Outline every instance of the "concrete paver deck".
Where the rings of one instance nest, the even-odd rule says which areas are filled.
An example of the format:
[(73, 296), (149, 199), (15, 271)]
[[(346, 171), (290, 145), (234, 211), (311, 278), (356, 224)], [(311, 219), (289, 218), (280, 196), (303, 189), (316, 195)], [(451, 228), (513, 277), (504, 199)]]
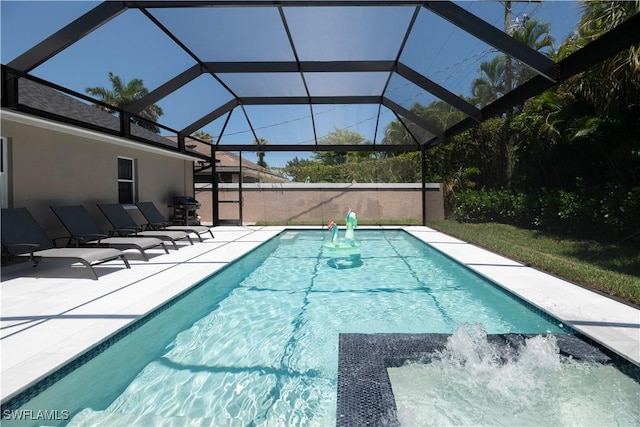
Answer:
[[(121, 262), (114, 261), (95, 267), (100, 280), (92, 280), (86, 268), (49, 263), (33, 268), (26, 264), (8, 266), (2, 270), (1, 296), (2, 402), (15, 395), (33, 383), (111, 336), (118, 331), (191, 287), (214, 272), (242, 256), (282, 231), (285, 227), (215, 227), (215, 238), (194, 244), (182, 243), (179, 250), (171, 250), (168, 255), (161, 250), (149, 250), (150, 260), (145, 263), (136, 251), (126, 252), (133, 268), (124, 269)], [(413, 235), (502, 286), (636, 364), (640, 366), (640, 310), (590, 291), (425, 227), (402, 227)]]

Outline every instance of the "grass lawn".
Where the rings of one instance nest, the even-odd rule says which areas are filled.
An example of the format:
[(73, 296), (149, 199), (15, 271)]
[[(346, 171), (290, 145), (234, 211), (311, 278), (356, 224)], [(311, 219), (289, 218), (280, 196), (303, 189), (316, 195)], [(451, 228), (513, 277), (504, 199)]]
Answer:
[(451, 220), (429, 222), (428, 226), (450, 235), (485, 248), (576, 283), (635, 304), (640, 306), (640, 252), (637, 248), (622, 246), (606, 246), (595, 241), (574, 240), (533, 230), (523, 229), (508, 225), (493, 223), (461, 223)]

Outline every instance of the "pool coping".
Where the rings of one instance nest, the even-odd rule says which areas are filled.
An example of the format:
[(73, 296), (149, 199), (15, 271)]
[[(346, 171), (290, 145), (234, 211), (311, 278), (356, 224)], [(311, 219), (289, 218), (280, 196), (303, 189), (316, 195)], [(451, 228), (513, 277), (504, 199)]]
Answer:
[[(301, 226), (297, 227), (249, 227), (214, 227), (215, 238), (190, 246), (184, 246), (168, 255), (158, 254), (148, 263), (133, 259), (131, 270), (110, 266), (97, 282), (86, 278), (80, 268), (69, 274), (69, 267), (48, 267), (44, 276), (15, 268), (2, 270), (2, 403), (6, 401), (69, 362), (97, 346), (134, 322), (195, 285), (214, 271), (227, 265), (286, 229), (322, 229), (318, 227)], [(402, 229), (515, 294), (534, 306), (565, 322), (578, 331), (640, 366), (640, 311), (636, 309), (525, 266), (426, 227), (417, 226), (403, 227), (371, 226), (358, 229)], [(513, 278), (514, 266), (533, 277), (533, 281), (522, 281), (520, 272)], [(74, 329), (60, 333), (66, 318), (74, 319)], [(18, 317), (27, 325), (16, 332), (19, 323)], [(67, 297), (74, 301), (65, 306)], [(95, 316), (85, 318), (87, 311)]]
[(640, 367), (640, 309), (630, 304), (624, 303), (563, 279), (455, 238), (427, 227), (404, 227), (403, 229), (439, 251), (551, 316), (558, 319), (580, 333)]

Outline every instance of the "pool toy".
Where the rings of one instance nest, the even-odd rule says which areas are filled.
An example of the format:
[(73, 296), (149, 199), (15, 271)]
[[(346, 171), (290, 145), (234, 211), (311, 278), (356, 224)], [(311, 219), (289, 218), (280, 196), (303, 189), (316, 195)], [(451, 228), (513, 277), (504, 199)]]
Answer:
[(347, 213), (345, 221), (346, 221), (346, 227), (347, 229), (345, 234), (345, 238), (355, 245), (355, 233), (354, 231), (357, 226), (357, 218), (355, 212), (349, 209)]
[(355, 237), (354, 230), (357, 225), (357, 219), (354, 212), (350, 209), (349, 210), (346, 217), (347, 228), (345, 238), (339, 238), (338, 235), (339, 227), (334, 221), (330, 221), (327, 227), (332, 233), (332, 237), (331, 241), (323, 243), (323, 247), (331, 252), (335, 252), (335, 256), (348, 256), (355, 255), (360, 253), (360, 243), (355, 241)]
[(337, 242), (330, 241), (323, 243), (323, 248), (331, 252), (336, 252), (337, 255), (343, 256), (347, 256), (352, 254), (356, 254), (360, 252), (361, 245), (357, 242), (353, 242), (343, 239), (338, 239)]
[(338, 233), (339, 229), (337, 225), (333, 222), (335, 221), (330, 221), (328, 224), (328, 228), (332, 233), (332, 243), (337, 244), (338, 242)]

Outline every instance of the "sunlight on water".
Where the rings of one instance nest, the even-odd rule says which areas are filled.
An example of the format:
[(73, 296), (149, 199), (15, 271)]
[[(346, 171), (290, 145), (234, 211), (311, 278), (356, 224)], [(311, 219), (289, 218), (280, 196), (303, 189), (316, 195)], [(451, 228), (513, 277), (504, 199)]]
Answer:
[(555, 337), (537, 336), (526, 340), (518, 354), (506, 358), (498, 345), (489, 342), (481, 325), (462, 325), (450, 338), (445, 349), (437, 354), (429, 363), (410, 362), (399, 368), (387, 368), (398, 409), (398, 418), (403, 426), (452, 425), (536, 425), (631, 426), (640, 424), (640, 385), (612, 366), (589, 362), (581, 362), (560, 356)]

